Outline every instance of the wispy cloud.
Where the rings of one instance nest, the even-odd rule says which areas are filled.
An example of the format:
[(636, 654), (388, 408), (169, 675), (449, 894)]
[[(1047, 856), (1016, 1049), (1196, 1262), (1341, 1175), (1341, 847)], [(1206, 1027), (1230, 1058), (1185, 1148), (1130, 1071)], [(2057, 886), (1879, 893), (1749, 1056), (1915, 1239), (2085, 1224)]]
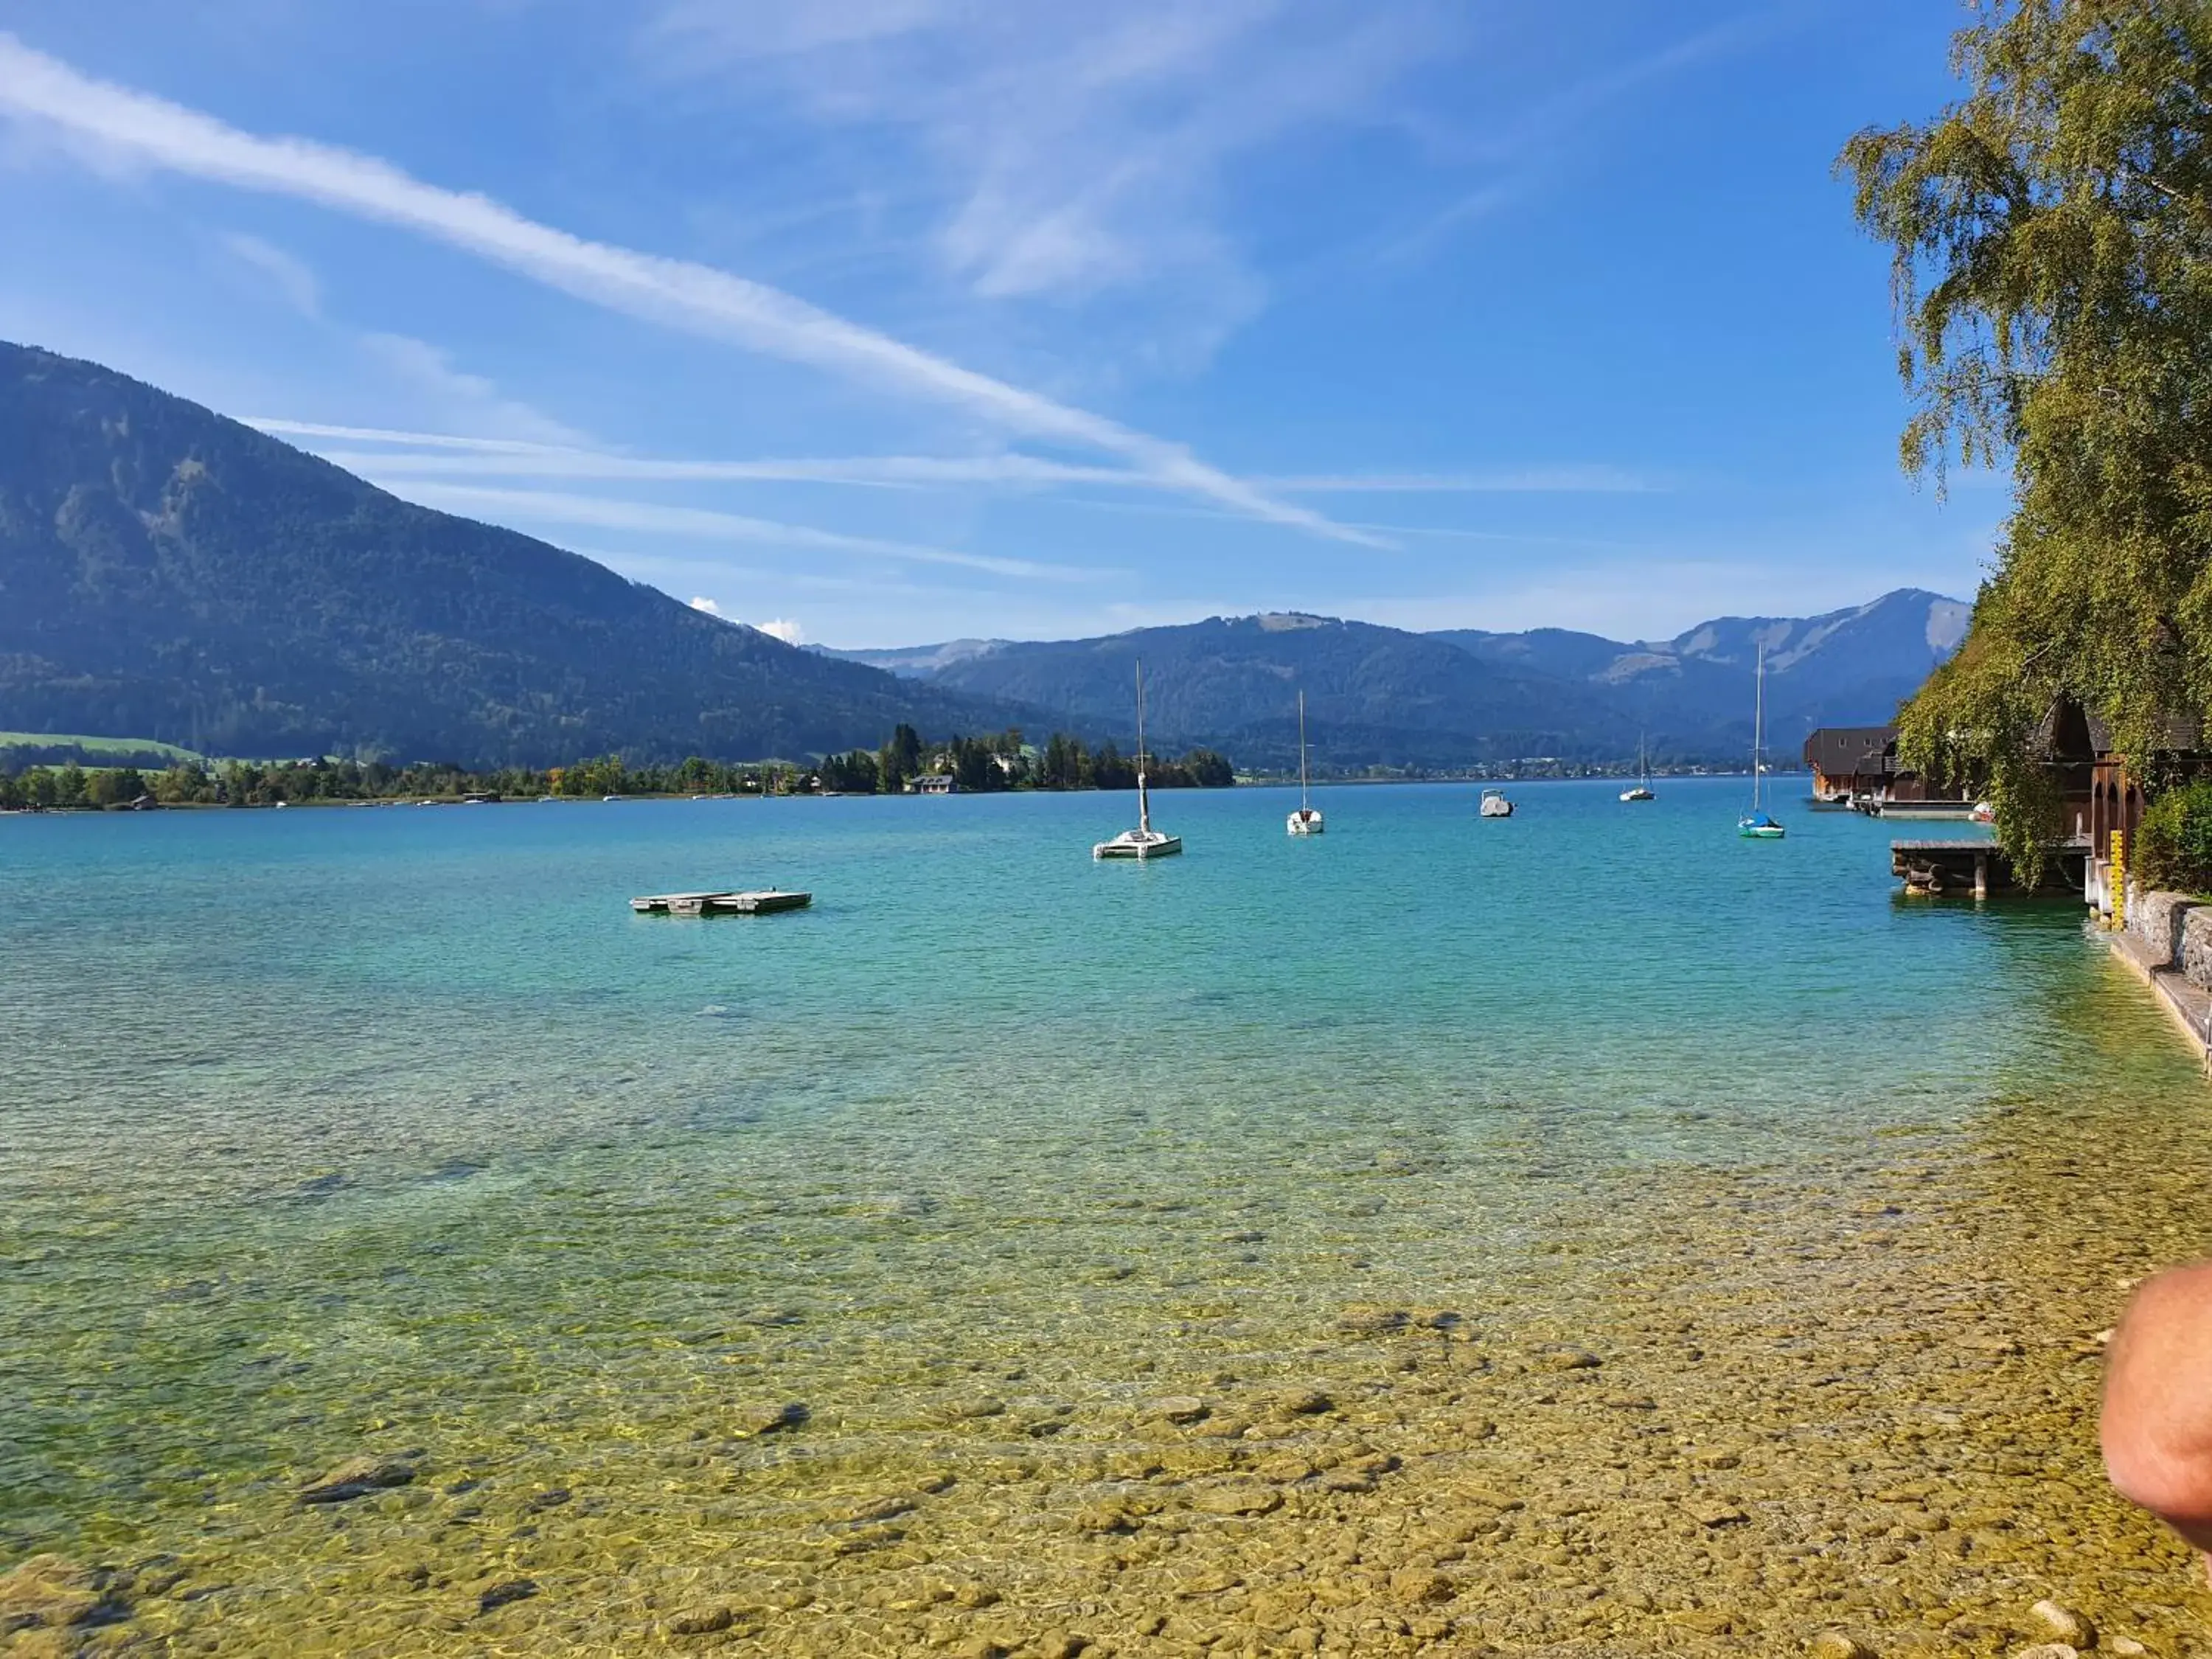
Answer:
[(891, 456), (726, 461), (666, 459), (547, 447), (417, 453), (325, 448), (319, 452), (333, 463), (354, 471), (375, 470), (388, 476), (549, 477), (684, 482), (803, 483), (884, 488), (964, 485), (1033, 487), (1074, 483), (1121, 484), (1146, 489), (1160, 488), (1158, 479), (1123, 469), (1088, 467), (1012, 454), (967, 457)]
[(290, 309), (305, 317), (319, 319), (322, 312), (319, 282), (312, 268), (303, 260), (264, 239), (246, 233), (230, 232), (218, 237), (219, 244), (231, 257), (254, 272)]
[(356, 345), (383, 369), (430, 400), (433, 409), (453, 417), (458, 424), (482, 425), (499, 441), (549, 446), (585, 446), (589, 437), (527, 404), (505, 396), (490, 379), (457, 368), (447, 350), (418, 338), (397, 333), (369, 332), (356, 337)]
[[(1153, 475), (1123, 468), (1088, 466), (1017, 453), (953, 456), (900, 455), (728, 460), (639, 457), (581, 447), (257, 418), (247, 422), (274, 434), (394, 447), (351, 449), (324, 447), (317, 452), (341, 467), (394, 477), (552, 477), (643, 481), (805, 483), (869, 487), (1106, 485), (1149, 491), (1163, 487)], [(1283, 494), (1638, 494), (1662, 490), (1668, 483), (1652, 475), (1612, 465), (1573, 464), (1456, 472), (1294, 474), (1266, 477), (1257, 481)]]
[(1462, 473), (1297, 475), (1267, 477), (1267, 486), (1290, 493), (1630, 494), (1651, 492), (1665, 487), (1648, 475), (1604, 465), (1565, 465)]
[(102, 160), (125, 159), (251, 190), (274, 192), (411, 230), (606, 308), (848, 377), (869, 386), (959, 409), (1033, 438), (1114, 454), (1171, 486), (1258, 519), (1360, 544), (1375, 540), (1210, 466), (1182, 446), (958, 365), (778, 290), (714, 268), (589, 240), (529, 219), (491, 198), (426, 185), (383, 160), (301, 139), (258, 137), (194, 110), (82, 75), (69, 65), (0, 32), (0, 112), (37, 123)]
[[(1112, 5), (991, 5), (966, 0), (665, 0), (643, 36), (644, 57), (664, 75), (721, 87), (731, 106), (837, 132), (837, 147), (866, 146), (872, 180), (889, 173), (909, 204), (913, 241), (939, 277), (978, 300), (1082, 309), (1091, 347), (1118, 373), (1133, 364), (1170, 374), (1190, 372), (1269, 301), (1269, 285), (1239, 228), (1238, 172), (1274, 150), (1348, 130), (1390, 128), (1406, 84), (1480, 33), (1472, 9), (1447, 0), (1116, 0)], [(833, 167), (823, 193), (850, 188)]]
[(520, 490), (392, 480), (393, 491), (421, 504), (464, 513), (488, 514), (538, 523), (556, 523), (714, 540), (763, 544), (972, 569), (1004, 576), (1068, 581), (1091, 580), (1096, 571), (825, 531), (714, 510), (552, 491)]
[(1533, 192), (1540, 177), (1558, 168), (1566, 135), (1640, 88), (1742, 49), (1787, 24), (1803, 8), (1787, 4), (1750, 12), (1671, 42), (1663, 47), (1584, 77), (1524, 108), (1492, 134), (1471, 144), (1456, 138), (1444, 140), (1444, 148), (1462, 152), (1461, 159), (1495, 168), (1498, 174), (1459, 194), (1419, 224), (1386, 244), (1376, 257), (1385, 264), (1419, 256), (1453, 233), (1513, 205)]
[(307, 422), (272, 417), (245, 416), (241, 422), (275, 436), (330, 439), (354, 442), (402, 444), (411, 447), (501, 453), (559, 454), (578, 453), (568, 447), (520, 440)]

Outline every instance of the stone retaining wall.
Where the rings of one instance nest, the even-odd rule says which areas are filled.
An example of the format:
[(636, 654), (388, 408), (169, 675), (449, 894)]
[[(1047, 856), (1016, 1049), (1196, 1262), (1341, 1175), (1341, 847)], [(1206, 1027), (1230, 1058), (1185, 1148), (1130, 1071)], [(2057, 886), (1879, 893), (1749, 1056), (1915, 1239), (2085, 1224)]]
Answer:
[(2166, 891), (2142, 892), (2131, 889), (2128, 900), (2127, 932), (2142, 943), (2156, 965), (2175, 969), (2193, 985), (2212, 992), (2212, 901)]
[(2178, 964), (2185, 977), (2203, 988), (2212, 989), (2212, 904), (2200, 902), (2189, 910), (2185, 917)]

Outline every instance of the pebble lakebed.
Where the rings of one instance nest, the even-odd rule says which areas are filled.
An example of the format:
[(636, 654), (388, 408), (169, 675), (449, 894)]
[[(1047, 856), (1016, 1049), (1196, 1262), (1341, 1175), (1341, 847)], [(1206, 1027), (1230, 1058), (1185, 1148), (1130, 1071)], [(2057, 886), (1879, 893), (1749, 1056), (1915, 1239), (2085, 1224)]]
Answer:
[[(1779, 1652), (1838, 1629), (1881, 1655), (2016, 1652), (2039, 1634), (2029, 1607), (2051, 1598), (2154, 1654), (2196, 1652), (2209, 1601), (2185, 1550), (2103, 1486), (2094, 1447), (2100, 1342), (2136, 1275), (2204, 1247), (2203, 1143), (2130, 1144), (2121, 1103), (2067, 1114), (2000, 1104), (1973, 1133), (1899, 1127), (1818, 1172), (1675, 1169), (1541, 1196), (1542, 1232), (1482, 1278), (1486, 1294), (1442, 1306), (1364, 1262), (1388, 1251), (1393, 1212), (1428, 1223), (1463, 1194), (1468, 1174), (1406, 1150), (1345, 1165), (1293, 1226), (1235, 1198), (1130, 1197), (1120, 1256), (1071, 1272), (1049, 1323), (1016, 1318), (984, 1282), (945, 1282), (974, 1312), (963, 1345), (932, 1328), (823, 1329), (837, 1316), (801, 1305), (753, 1310), (696, 1329), (550, 1333), (551, 1352), (489, 1355), (465, 1413), (396, 1375), (343, 1440), (317, 1414), (318, 1442), (248, 1476), (172, 1472), (157, 1516), (120, 1516), (0, 1579), (11, 1653), (622, 1652), (694, 1647), (763, 1653)], [(928, 1204), (890, 1194), (868, 1220), (918, 1260), (941, 1220)], [(555, 1369), (598, 1364), (604, 1387), (537, 1388)], [(1008, 1273), (1066, 1267), (1027, 1249)]]

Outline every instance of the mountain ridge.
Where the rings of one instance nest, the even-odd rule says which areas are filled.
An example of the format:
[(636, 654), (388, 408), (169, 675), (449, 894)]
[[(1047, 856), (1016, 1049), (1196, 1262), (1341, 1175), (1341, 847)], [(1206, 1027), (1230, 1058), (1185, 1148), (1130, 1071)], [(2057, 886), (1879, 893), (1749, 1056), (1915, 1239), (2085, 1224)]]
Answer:
[[(917, 678), (1108, 723), (1131, 702), (1129, 675), (1143, 656), (1156, 726), (1163, 739), (1211, 742), (1251, 764), (1278, 764), (1291, 743), (1290, 702), (1295, 677), (1305, 683), (1316, 751), (1332, 765), (1448, 764), (1557, 753), (1563, 759), (1593, 759), (1633, 750), (1648, 736), (1667, 759), (1715, 760), (1748, 750), (1757, 656), (1766, 651), (1770, 748), (1784, 754), (1816, 725), (1884, 723), (1962, 639), (1971, 605), (1928, 589), (1897, 588), (1866, 603), (1806, 617), (1724, 617), (1708, 619), (1663, 641), (1622, 641), (1566, 629), (1407, 630), (1304, 612), (1270, 611), (1061, 641), (965, 640), (904, 647), (828, 653)], [(1438, 720), (1420, 707), (1431, 681), (1480, 708), (1481, 720)], [(1498, 672), (1486, 678), (1456, 673), (1423, 647), (1444, 647)], [(1359, 666), (1320, 661), (1310, 647), (1316, 638), (1354, 642)], [(1188, 683), (1200, 661), (1215, 682), (1203, 690)]]
[(642, 758), (789, 757), (877, 743), (897, 722), (977, 731), (1020, 718), (1018, 712), (808, 652), (702, 612), (580, 556), (531, 538), (410, 504), (261, 432), (99, 365), (0, 342), (0, 727), (164, 739), (196, 750), (250, 754), (386, 754), (483, 764), (550, 764), (620, 749)]

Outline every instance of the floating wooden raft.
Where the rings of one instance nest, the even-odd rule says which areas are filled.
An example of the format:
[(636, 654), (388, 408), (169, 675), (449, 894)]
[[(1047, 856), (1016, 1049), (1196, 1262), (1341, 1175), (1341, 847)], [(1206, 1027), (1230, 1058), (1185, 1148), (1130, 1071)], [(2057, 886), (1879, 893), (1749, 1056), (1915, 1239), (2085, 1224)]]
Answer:
[(688, 916), (722, 914), (753, 915), (805, 908), (811, 904), (811, 892), (772, 890), (738, 891), (714, 891), (666, 894), (634, 897), (629, 901), (632, 910), (640, 915), (654, 914)]

